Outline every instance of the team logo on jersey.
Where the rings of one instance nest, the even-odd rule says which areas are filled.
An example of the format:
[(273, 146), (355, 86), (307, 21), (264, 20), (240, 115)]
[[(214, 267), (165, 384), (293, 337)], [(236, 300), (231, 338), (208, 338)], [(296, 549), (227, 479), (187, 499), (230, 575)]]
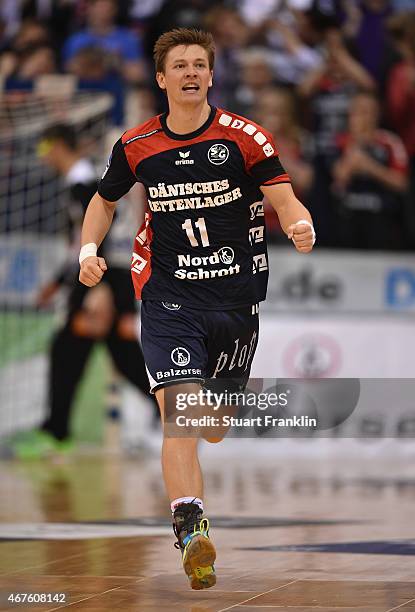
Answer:
[(255, 202), (250, 205), (250, 219), (251, 221), (260, 216), (264, 217), (264, 206), (262, 201), (258, 202)]
[(267, 258), (265, 253), (261, 253), (263, 254), (255, 255), (253, 258), (253, 264), (252, 273), (255, 274), (258, 272), (262, 272), (268, 270)]
[(253, 227), (249, 229), (249, 240), (251, 245), (255, 243), (259, 243), (263, 241), (264, 239), (264, 226), (256, 226), (258, 227)]
[(232, 264), (232, 263), (234, 259), (234, 252), (232, 248), (227, 246), (219, 249), (218, 252), (220, 260), (225, 264)]
[(229, 156), (229, 150), (227, 146), (220, 143), (218, 143), (211, 146), (208, 151), (208, 158), (211, 163), (215, 165), (220, 165), (226, 162)]
[(185, 348), (181, 347), (177, 347), (171, 351), (171, 359), (174, 364), (178, 366), (187, 366), (190, 361), (190, 355), (189, 351)]
[(181, 307), (181, 305), (176, 303), (165, 302), (163, 301), (162, 303), (163, 307), (169, 310), (174, 311), (179, 310)]
[(175, 163), (177, 165), (192, 165), (195, 163), (193, 159), (190, 159), (190, 150), (185, 152), (179, 151), (179, 155), (180, 159), (176, 160)]

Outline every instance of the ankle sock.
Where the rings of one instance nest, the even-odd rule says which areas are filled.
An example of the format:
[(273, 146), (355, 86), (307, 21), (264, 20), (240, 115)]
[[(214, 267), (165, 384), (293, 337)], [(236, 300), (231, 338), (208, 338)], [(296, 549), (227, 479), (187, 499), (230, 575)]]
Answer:
[(171, 511), (173, 515), (175, 511), (178, 506), (182, 504), (188, 504), (192, 503), (198, 505), (203, 512), (203, 502), (200, 498), (194, 497), (183, 497), (175, 499), (171, 503)]

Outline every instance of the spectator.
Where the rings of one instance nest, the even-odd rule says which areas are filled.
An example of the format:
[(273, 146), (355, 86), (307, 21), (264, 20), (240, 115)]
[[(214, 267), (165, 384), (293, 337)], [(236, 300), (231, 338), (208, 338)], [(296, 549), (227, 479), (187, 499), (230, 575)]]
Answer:
[[(21, 26), (12, 40), (3, 49), (0, 58), (0, 74), (6, 78), (14, 74), (18, 71), (22, 60), (26, 61), (30, 55), (38, 49), (45, 49), (45, 47), (50, 47), (50, 38), (47, 28), (42, 24), (34, 20), (26, 20)], [(36, 54), (38, 59), (41, 56), (45, 57), (48, 54), (44, 53)], [(56, 60), (53, 60), (54, 65)]]
[(340, 157), (333, 168), (334, 182), (333, 188), (338, 198), (339, 230), (339, 246), (363, 249), (402, 249), (404, 245), (404, 230), (402, 220), (402, 199), (407, 188), (407, 156), (401, 140), (397, 136), (378, 127), (380, 113), (379, 102), (373, 93), (366, 92), (357, 94), (353, 99), (350, 107), (348, 132), (338, 138)]
[(399, 24), (395, 20), (394, 27), (400, 28), (399, 47), (402, 58), (400, 62), (395, 65), (390, 74), (387, 87), (387, 100), (390, 120), (393, 126), (403, 141), (410, 159), (410, 194), (408, 200), (407, 215), (413, 242), (415, 242), (415, 208), (414, 204), (415, 198), (415, 12), (399, 14)]
[(145, 77), (145, 68), (143, 60), (143, 54), (140, 40), (137, 35), (127, 28), (117, 27), (115, 21), (117, 10), (117, 0), (87, 0), (87, 26), (84, 30), (74, 34), (68, 38), (63, 48), (63, 60), (65, 67), (69, 66), (72, 59), (80, 50), (86, 47), (95, 47), (106, 52), (113, 70), (118, 71), (129, 82), (135, 83), (143, 81)]
[(329, 158), (336, 149), (336, 135), (345, 130), (347, 123), (347, 114), (350, 101), (354, 93), (360, 88), (373, 90), (375, 86), (375, 82), (368, 72), (353, 58), (346, 48), (339, 32), (334, 30), (327, 33), (325, 47), (327, 58), (323, 65), (318, 69), (308, 74), (298, 88), (300, 96), (309, 100), (312, 114), (313, 130), (315, 132), (317, 153)]
[(297, 105), (297, 100), (293, 92), (286, 88), (272, 87), (262, 93), (254, 110), (255, 119), (272, 133), (280, 151), (279, 155), (284, 167), (291, 178), (294, 190), (300, 199), (306, 199), (306, 195), (311, 186), (313, 177), (313, 171), (311, 163), (312, 153), (312, 136), (302, 128), (298, 120)]
[(299, 86), (298, 90), (301, 96), (308, 101), (309, 124), (314, 136), (314, 180), (308, 204), (314, 219), (320, 245), (334, 247), (333, 239), (332, 196), (330, 189), (332, 163), (337, 150), (335, 137), (347, 129), (347, 117), (350, 100), (359, 88), (373, 89), (375, 85), (374, 81), (367, 71), (353, 58), (346, 48), (338, 30), (329, 27), (324, 33), (324, 48), (327, 57), (321, 68), (310, 73)]
[(109, 71), (108, 58), (103, 54), (101, 50), (93, 46), (91, 47), (85, 47), (79, 50), (72, 58), (68, 65), (68, 71), (79, 79), (83, 80), (102, 81), (109, 75)]
[(307, 73), (320, 67), (322, 60), (321, 53), (314, 47), (317, 39), (309, 36), (307, 30), (303, 27), (304, 21), (304, 14), (296, 10), (285, 23), (279, 14), (277, 18), (270, 18), (264, 23), (267, 45), (272, 49), (271, 62), (275, 75), (280, 83), (297, 84), (303, 80)]
[(57, 72), (56, 58), (55, 57), (54, 51), (50, 46), (43, 44), (39, 44), (22, 53), (19, 58), (15, 73), (11, 76), (18, 80), (26, 80), (31, 81), (42, 75), (53, 74)]
[(349, 22), (347, 30), (347, 35), (353, 40), (356, 47), (358, 58), (360, 62), (378, 83), (383, 83), (385, 76), (385, 72), (389, 63), (389, 57), (393, 52), (390, 46), (387, 34), (387, 20), (392, 14), (393, 10), (390, 0), (358, 0), (358, 2), (351, 2), (347, 3), (349, 8), (353, 16)]
[(229, 95), (229, 108), (235, 113), (246, 116), (250, 114), (254, 104), (261, 96), (263, 92), (273, 84), (274, 79), (269, 60), (269, 53), (264, 49), (248, 49), (240, 54), (239, 59), (241, 73), (240, 74), (240, 81), (234, 92)]
[(69, 63), (68, 68), (69, 72), (78, 78), (77, 90), (96, 91), (108, 92), (113, 97), (113, 104), (111, 115), (114, 125), (122, 125), (124, 120), (125, 92), (124, 82), (118, 73), (113, 71), (108, 57), (99, 49), (95, 47), (84, 47), (77, 52)]
[(247, 47), (250, 36), (250, 30), (238, 12), (234, 9), (223, 6), (216, 6), (205, 16), (204, 27), (213, 34), (216, 48), (213, 85), (210, 95), (210, 101), (217, 106), (229, 106), (234, 91), (240, 82), (240, 52)]
[[(293, 92), (286, 88), (272, 87), (263, 92), (259, 98), (253, 112), (256, 121), (273, 134), (279, 151), (279, 156), (284, 167), (291, 178), (293, 189), (299, 198), (307, 202), (308, 192), (311, 187), (313, 179), (312, 152), (312, 145), (311, 136), (299, 125), (297, 110), (297, 101)], [(267, 230), (272, 238), (282, 237), (285, 243), (285, 237), (280, 228), (277, 217), (271, 207), (265, 203), (265, 213), (267, 221)]]

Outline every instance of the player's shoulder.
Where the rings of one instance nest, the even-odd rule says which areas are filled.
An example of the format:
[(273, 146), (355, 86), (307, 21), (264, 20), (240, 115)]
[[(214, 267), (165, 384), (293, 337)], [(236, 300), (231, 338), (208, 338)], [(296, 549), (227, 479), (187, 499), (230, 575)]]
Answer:
[(155, 134), (159, 133), (162, 129), (160, 121), (160, 116), (158, 115), (149, 119), (143, 123), (135, 127), (128, 130), (123, 134), (121, 139), (124, 146), (128, 145), (133, 142), (144, 139), (150, 138)]
[(217, 108), (217, 123), (222, 129), (226, 136), (235, 140), (248, 150), (256, 149), (259, 145), (263, 150), (266, 156), (277, 154), (272, 134), (254, 121), (250, 119), (224, 109)]

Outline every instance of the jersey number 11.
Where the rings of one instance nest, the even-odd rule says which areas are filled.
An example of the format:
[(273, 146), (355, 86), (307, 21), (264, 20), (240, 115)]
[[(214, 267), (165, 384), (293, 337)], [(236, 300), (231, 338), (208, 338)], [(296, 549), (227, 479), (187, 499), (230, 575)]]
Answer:
[[(195, 223), (195, 227), (199, 229), (201, 240), (202, 246), (205, 247), (210, 245), (205, 222), (205, 218), (198, 218)], [(182, 225), (182, 227), (186, 232), (188, 238), (192, 247), (198, 247), (199, 245), (197, 238), (195, 236), (193, 228), (191, 219), (187, 219)]]

